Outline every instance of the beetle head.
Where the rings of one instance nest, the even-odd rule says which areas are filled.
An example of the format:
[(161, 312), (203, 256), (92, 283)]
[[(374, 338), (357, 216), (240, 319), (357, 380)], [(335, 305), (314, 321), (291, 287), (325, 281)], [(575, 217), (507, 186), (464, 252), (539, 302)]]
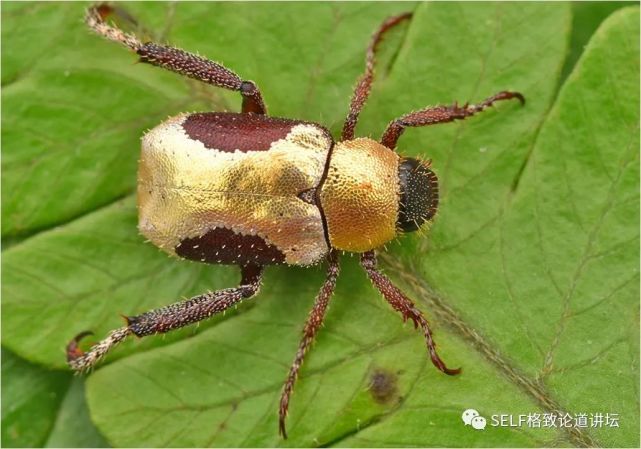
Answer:
[(413, 158), (402, 158), (399, 167), (400, 197), (399, 212), (397, 220), (397, 227), (403, 232), (409, 232), (417, 230), (427, 221), (431, 220), (437, 211), (438, 203), (438, 180), (436, 175), (429, 167), (431, 161), (423, 161)]

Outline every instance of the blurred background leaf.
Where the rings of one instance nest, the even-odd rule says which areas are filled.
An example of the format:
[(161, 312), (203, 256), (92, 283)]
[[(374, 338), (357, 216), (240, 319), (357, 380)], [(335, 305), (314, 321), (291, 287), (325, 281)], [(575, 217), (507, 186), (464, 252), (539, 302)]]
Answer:
[(72, 379), (72, 373), (43, 368), (27, 362), (3, 348), (2, 353), (2, 443), (4, 447), (108, 447), (107, 443), (100, 435), (90, 419), (84, 395), (84, 381), (80, 378)]
[(2, 441), (4, 447), (38, 447), (44, 444), (50, 431), (71, 379), (71, 374), (59, 371), (45, 370), (22, 360), (3, 348), (2, 353)]

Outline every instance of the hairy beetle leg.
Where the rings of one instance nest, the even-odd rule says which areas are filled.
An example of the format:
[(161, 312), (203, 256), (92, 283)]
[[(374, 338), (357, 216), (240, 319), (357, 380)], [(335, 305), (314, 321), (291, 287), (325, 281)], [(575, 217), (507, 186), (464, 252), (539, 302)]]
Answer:
[(258, 292), (262, 277), (262, 267), (255, 265), (241, 266), (242, 281), (240, 286), (216, 291), (204, 294), (132, 317), (125, 317), (128, 326), (116, 329), (110, 332), (107, 337), (91, 347), (88, 351), (82, 351), (79, 347), (79, 343), (82, 338), (93, 333), (87, 331), (79, 334), (68, 344), (66, 349), (68, 365), (75, 371), (86, 371), (96, 364), (108, 351), (132, 334), (141, 337), (170, 331), (208, 318), (227, 309), (245, 299), (252, 297)]
[(341, 140), (350, 140), (354, 138), (354, 132), (358, 119), (360, 113), (370, 93), (374, 75), (376, 50), (383, 37), (386, 32), (400, 23), (411, 18), (413, 13), (408, 12), (399, 15), (390, 17), (386, 19), (372, 37), (366, 53), (366, 65), (364, 74), (359, 79), (355, 88), (351, 99), (349, 112), (342, 129)]
[(329, 255), (329, 265), (326, 279), (320, 291), (315, 300), (314, 306), (310, 312), (303, 331), (303, 336), (294, 360), (291, 367), (281, 395), (279, 411), (279, 432), (286, 440), (287, 436), (285, 422), (288, 412), (290, 396), (297, 378), (300, 367), (304, 359), (305, 354), (313, 342), (316, 334), (322, 324), (330, 299), (333, 294), (336, 282), (339, 272), (339, 266), (338, 257), (335, 250), (332, 250)]
[(381, 143), (388, 148), (395, 149), (398, 140), (406, 127), (418, 127), (450, 122), (457, 120), (461, 120), (483, 111), (498, 101), (507, 100), (515, 98), (519, 100), (523, 106), (525, 103), (525, 98), (520, 92), (502, 91), (473, 106), (466, 102), (462, 107), (455, 103), (449, 106), (441, 105), (427, 108), (407, 114), (389, 123), (381, 139)]
[(266, 114), (266, 108), (259, 89), (253, 81), (242, 80), (237, 74), (222, 65), (197, 55), (173, 47), (157, 44), (153, 42), (141, 42), (135, 35), (127, 33), (115, 26), (106, 23), (106, 19), (115, 11), (114, 7), (105, 4), (101, 4), (88, 9), (85, 21), (88, 26), (99, 35), (126, 46), (138, 54), (141, 62), (148, 63), (215, 86), (239, 92), (243, 98), (242, 105), (242, 112), (247, 113)]
[(421, 311), (417, 309), (414, 303), (383, 274), (377, 268), (377, 260), (374, 251), (369, 251), (362, 254), (361, 259), (361, 264), (367, 273), (370, 279), (374, 285), (393, 308), (402, 314), (404, 320), (410, 319), (414, 322), (415, 328), (420, 327), (422, 328), (432, 363), (442, 372), (449, 375), (455, 375), (460, 373), (461, 368), (453, 369), (448, 368), (441, 359), (436, 351), (436, 345), (433, 339), (429, 324), (423, 315)]

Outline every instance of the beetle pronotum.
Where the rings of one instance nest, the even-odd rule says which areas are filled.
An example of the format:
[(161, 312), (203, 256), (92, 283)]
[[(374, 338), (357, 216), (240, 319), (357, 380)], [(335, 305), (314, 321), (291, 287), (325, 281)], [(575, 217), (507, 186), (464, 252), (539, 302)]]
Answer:
[(335, 142), (327, 129), (315, 123), (267, 116), (262, 96), (255, 82), (243, 80), (224, 66), (180, 49), (143, 41), (104, 21), (114, 8), (102, 4), (88, 9), (85, 23), (98, 34), (129, 47), (144, 62), (242, 94), (242, 113), (184, 113), (168, 119), (144, 135), (138, 174), (139, 231), (153, 243), (172, 255), (207, 263), (239, 265), (242, 279), (238, 287), (207, 293), (126, 319), (126, 326), (115, 330), (86, 352), (79, 348), (79, 340), (90, 332), (79, 333), (67, 346), (67, 360), (73, 370), (86, 371), (112, 348), (131, 334), (141, 337), (170, 331), (205, 319), (257, 294), (264, 266), (278, 264), (310, 266), (328, 260), (327, 276), (304, 326), (303, 336), (283, 388), (279, 410), (279, 432), (286, 438), (285, 422), (291, 395), (303, 359), (323, 321), (339, 272), (338, 250), (360, 253), (361, 264), (375, 287), (396, 311), (422, 329), (431, 361), (441, 371), (452, 376), (461, 370), (448, 368), (437, 353), (428, 322), (411, 300), (378, 270), (375, 250), (404, 232), (415, 231), (435, 215), (438, 204), (438, 181), (428, 162), (399, 156), (394, 149), (405, 128), (445, 123), (471, 116), (499, 101), (515, 98), (524, 103), (524, 97), (518, 92), (502, 91), (477, 104), (428, 107), (391, 121), (378, 141), (353, 136), (357, 120), (371, 90), (377, 45), (388, 30), (411, 17), (410, 12), (386, 19), (374, 34), (367, 49), (365, 71), (357, 83), (339, 141)]

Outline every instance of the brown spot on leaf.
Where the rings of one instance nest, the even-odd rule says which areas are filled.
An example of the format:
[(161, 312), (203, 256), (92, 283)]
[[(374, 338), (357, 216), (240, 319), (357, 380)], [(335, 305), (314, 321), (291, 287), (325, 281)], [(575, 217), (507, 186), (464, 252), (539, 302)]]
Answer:
[(384, 404), (388, 404), (394, 402), (399, 398), (398, 385), (398, 375), (392, 371), (382, 368), (375, 368), (370, 376), (369, 389), (371, 396), (377, 403)]

